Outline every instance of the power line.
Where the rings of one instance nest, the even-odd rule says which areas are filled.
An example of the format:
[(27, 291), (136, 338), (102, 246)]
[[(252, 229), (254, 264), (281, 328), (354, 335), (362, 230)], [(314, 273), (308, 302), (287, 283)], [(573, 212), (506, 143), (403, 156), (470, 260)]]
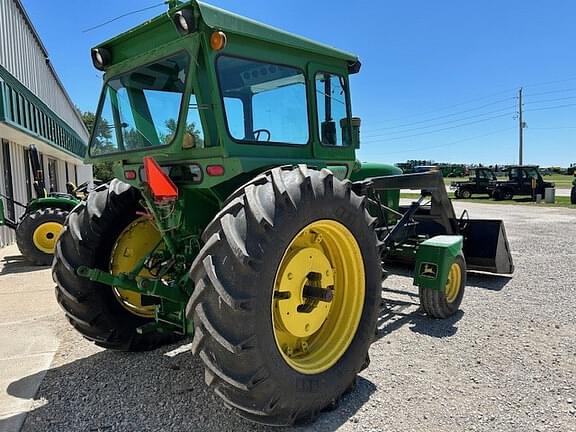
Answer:
[(363, 136), (367, 138), (381, 136), (391, 134), (401, 134), (417, 130), (421, 130), (436, 127), (459, 122), (477, 118), (492, 114), (501, 113), (509, 110), (515, 108), (515, 106), (511, 106), (501, 109), (487, 112), (471, 116), (450, 120), (445, 122), (437, 123), (425, 126), (421, 126), (416, 128), (411, 128), (398, 131), (394, 131), (386, 133), (366, 135)]
[(566, 104), (564, 105), (559, 105), (550, 107), (536, 108), (525, 110), (526, 112), (531, 111), (529, 112), (540, 111), (549, 110), (567, 108), (576, 106), (576, 104)]
[(513, 88), (497, 92), (484, 96), (463, 101), (449, 106), (432, 108), (428, 110), (416, 114), (412, 114), (404, 117), (398, 117), (390, 119), (390, 121), (401, 120), (420, 117), (431, 113), (435, 113), (439, 111), (444, 111), (461, 106), (469, 104), (475, 102), (488, 99), (501, 95), (505, 93), (509, 93), (515, 90), (517, 90)]
[(440, 116), (429, 118), (429, 119), (406, 123), (393, 126), (384, 127), (372, 129), (367, 129), (372, 132), (383, 130), (403, 128), (406, 126), (408, 126), (426, 123), (446, 118), (452, 117), (456, 115), (475, 111), (491, 106), (495, 105), (514, 99), (513, 97), (508, 97), (510, 98), (501, 99), (497, 101), (479, 106), (477, 107)]
[(98, 25), (82, 30), (82, 33), (86, 33), (102, 27), (118, 20), (126, 17), (131, 15), (139, 13), (165, 5), (165, 2), (163, 2), (158, 4), (137, 10), (131, 11), (116, 17)]
[(407, 149), (401, 151), (391, 152), (386, 151), (386, 155), (393, 154), (402, 154), (411, 152), (418, 151), (433, 149), (446, 147), (478, 139), (497, 134), (506, 131), (510, 131), (516, 128), (504, 128), (488, 133), (467, 138), (461, 139), (448, 143), (433, 146), (429, 146)]
[(570, 88), (566, 89), (562, 89), (551, 91), (536, 93), (529, 93), (526, 95), (524, 96), (538, 96), (551, 94), (569, 92), (576, 91), (576, 88)]
[(556, 127), (531, 127), (528, 129), (533, 130), (559, 130), (572, 129), (576, 129), (576, 126), (560, 126)]
[(525, 102), (524, 105), (532, 104), (537, 103), (553, 102), (560, 101), (575, 99), (576, 99), (576, 96), (572, 96), (568, 97), (558, 98), (550, 99), (546, 99), (533, 101)]
[[(507, 117), (515, 114), (515, 112), (508, 112), (508, 113), (479, 120), (472, 122), (465, 123), (458, 125), (450, 127), (443, 128), (423, 133), (409, 135), (397, 137), (386, 137), (384, 134), (384, 139), (387, 141), (407, 139), (419, 136), (427, 135), (454, 129), (467, 126), (484, 122), (492, 120), (499, 118)], [(368, 143), (381, 141), (379, 140), (368, 140), (366, 141), (362, 141)], [(371, 138), (375, 138), (378, 136), (373, 136)]]

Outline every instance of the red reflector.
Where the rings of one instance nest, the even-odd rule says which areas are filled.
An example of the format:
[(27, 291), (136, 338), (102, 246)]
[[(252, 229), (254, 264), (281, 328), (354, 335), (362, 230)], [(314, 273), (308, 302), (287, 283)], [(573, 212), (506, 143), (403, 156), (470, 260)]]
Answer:
[(178, 198), (178, 190), (176, 186), (152, 157), (146, 156), (144, 159), (144, 165), (146, 176), (146, 180), (155, 199), (159, 200), (174, 199)]
[(126, 180), (135, 180), (137, 176), (137, 175), (136, 171), (132, 170), (126, 170), (125, 169), (124, 174)]
[(206, 168), (207, 175), (212, 176), (223, 176), (225, 172), (224, 167), (221, 165), (211, 165)]

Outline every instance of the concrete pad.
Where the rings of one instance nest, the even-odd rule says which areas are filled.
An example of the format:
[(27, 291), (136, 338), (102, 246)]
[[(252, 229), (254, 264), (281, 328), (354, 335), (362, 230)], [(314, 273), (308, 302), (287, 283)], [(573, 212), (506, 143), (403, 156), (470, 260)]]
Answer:
[(59, 344), (53, 322), (55, 315), (60, 312), (54, 297), (54, 291), (49, 268), (31, 266), (20, 258), (18, 249), (13, 245), (0, 250), (0, 302), (3, 306), (3, 312), (0, 318), (0, 432), (14, 432), (20, 429), (33, 402), (39, 386), (57, 351)]

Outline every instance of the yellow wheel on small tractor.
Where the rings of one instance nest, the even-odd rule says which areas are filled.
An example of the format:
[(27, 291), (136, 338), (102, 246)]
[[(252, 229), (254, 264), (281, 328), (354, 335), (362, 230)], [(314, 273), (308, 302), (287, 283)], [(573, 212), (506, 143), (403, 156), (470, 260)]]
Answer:
[(465, 290), (466, 280), (466, 264), (463, 255), (459, 254), (451, 265), (448, 274), (447, 281), (443, 290), (436, 290), (420, 287), (419, 290), (420, 300), (422, 309), (431, 317), (443, 319), (454, 315), (458, 310), (461, 304)]
[(314, 418), (321, 410), (336, 403), (342, 394), (354, 384), (357, 373), (368, 365), (368, 350), (374, 335), (381, 297), (381, 265), (371, 218), (365, 209), (363, 199), (353, 193), (350, 184), (339, 180), (328, 170), (317, 171), (301, 166), (276, 168), (259, 176), (232, 195), (223, 209), (206, 229), (203, 236), (205, 244), (190, 269), (195, 288), (187, 308), (187, 317), (196, 326), (191, 350), (204, 362), (207, 382), (225, 402), (242, 416), (263, 424), (284, 425)]
[(17, 244), (23, 256), (28, 260), (37, 265), (51, 265), (56, 244), (69, 211), (58, 208), (43, 208), (27, 214), (21, 220), (16, 230), (16, 238)]
[(34, 232), (32, 236), (33, 242), (37, 249), (47, 254), (53, 254), (57, 240), (59, 236), (62, 229), (62, 224), (55, 222), (45, 222), (37, 227)]

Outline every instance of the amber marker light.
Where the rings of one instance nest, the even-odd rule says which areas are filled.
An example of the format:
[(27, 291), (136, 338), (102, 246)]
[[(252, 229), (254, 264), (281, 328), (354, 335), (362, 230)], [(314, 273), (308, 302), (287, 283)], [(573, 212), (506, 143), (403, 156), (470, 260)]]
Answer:
[(214, 32), (213, 32), (210, 38), (210, 44), (212, 49), (216, 51), (220, 51), (220, 50), (224, 49), (227, 43), (227, 37), (225, 33), (221, 31), (216, 31)]

